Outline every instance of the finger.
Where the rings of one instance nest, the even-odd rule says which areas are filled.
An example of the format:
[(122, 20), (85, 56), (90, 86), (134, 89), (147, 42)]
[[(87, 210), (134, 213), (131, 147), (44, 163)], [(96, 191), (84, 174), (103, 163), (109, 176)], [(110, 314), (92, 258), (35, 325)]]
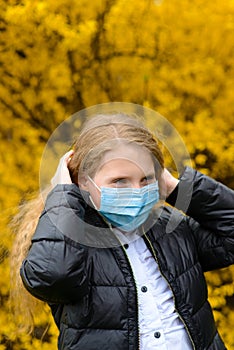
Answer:
[(67, 152), (60, 158), (59, 165), (60, 166), (62, 166), (67, 165), (71, 158), (74, 153), (74, 152), (75, 151), (71, 150)]
[(64, 160), (68, 165), (68, 163), (71, 159), (74, 153), (74, 150), (71, 150), (67, 152), (64, 156)]

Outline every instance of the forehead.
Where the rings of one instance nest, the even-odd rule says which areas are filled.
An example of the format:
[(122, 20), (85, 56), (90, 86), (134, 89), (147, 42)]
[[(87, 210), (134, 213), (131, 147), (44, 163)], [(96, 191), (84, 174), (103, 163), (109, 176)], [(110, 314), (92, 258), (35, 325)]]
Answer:
[(114, 149), (107, 151), (103, 157), (101, 163), (97, 172), (104, 167), (110, 169), (112, 165), (118, 167), (124, 166), (125, 169), (128, 166), (137, 168), (141, 170), (145, 173), (152, 172), (154, 168), (153, 157), (150, 151), (144, 147), (134, 143), (126, 145), (120, 144)]

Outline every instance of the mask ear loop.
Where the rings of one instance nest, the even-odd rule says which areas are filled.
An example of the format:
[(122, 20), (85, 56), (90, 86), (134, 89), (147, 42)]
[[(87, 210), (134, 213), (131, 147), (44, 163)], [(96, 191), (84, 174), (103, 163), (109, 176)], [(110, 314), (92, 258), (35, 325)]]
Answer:
[[(101, 194), (101, 189), (100, 188), (89, 175), (87, 176), (88, 178), (91, 182), (100, 192)], [(98, 209), (93, 200), (90, 194), (89, 197), (89, 198), (95, 209), (98, 211)]]
[(88, 178), (97, 189), (101, 192), (101, 188), (99, 187), (89, 175), (87, 175)]

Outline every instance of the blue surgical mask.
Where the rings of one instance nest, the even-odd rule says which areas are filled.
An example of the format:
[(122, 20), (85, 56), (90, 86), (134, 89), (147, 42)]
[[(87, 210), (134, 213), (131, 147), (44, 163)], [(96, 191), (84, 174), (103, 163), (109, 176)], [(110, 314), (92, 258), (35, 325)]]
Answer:
[[(117, 188), (103, 187), (99, 188), (93, 180), (89, 178), (90, 180), (101, 193), (100, 207), (98, 210), (95, 205), (95, 207), (103, 216), (110, 223), (114, 226), (119, 228), (124, 231), (132, 231), (134, 230), (146, 221), (153, 207), (159, 200), (159, 190), (157, 181), (151, 184), (145, 186), (141, 188)], [(91, 197), (92, 203), (93, 201)]]

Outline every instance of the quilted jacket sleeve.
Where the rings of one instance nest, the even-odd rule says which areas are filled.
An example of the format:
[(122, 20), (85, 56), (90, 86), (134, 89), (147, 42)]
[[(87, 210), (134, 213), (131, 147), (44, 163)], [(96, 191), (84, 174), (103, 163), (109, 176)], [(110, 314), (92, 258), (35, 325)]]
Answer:
[[(222, 184), (197, 171), (187, 167), (181, 177), (179, 184), (172, 194), (167, 199), (168, 203), (185, 212), (188, 216), (193, 218), (188, 220), (197, 242), (201, 262), (205, 271), (224, 267), (234, 263), (234, 192)], [(179, 190), (180, 192), (180, 197), (178, 201)]]
[[(234, 236), (234, 191), (233, 191), (222, 184), (203, 174), (197, 171), (187, 167), (182, 175), (178, 186), (168, 198), (167, 202), (172, 205), (177, 207), (177, 209), (183, 210), (187, 215), (193, 218), (202, 225), (214, 231), (216, 231), (220, 234), (230, 234)], [(182, 194), (177, 202), (179, 192)]]
[(44, 210), (41, 215), (38, 223), (36, 231), (32, 239), (32, 245), (25, 260), (23, 261), (20, 272), (22, 280), (27, 290), (36, 297), (47, 302), (58, 303), (64, 303), (74, 301), (80, 298), (87, 292), (86, 259), (86, 248), (80, 244), (84, 230), (83, 218), (85, 209), (85, 204), (77, 186), (74, 184), (69, 185), (57, 185), (50, 193), (47, 198)]

